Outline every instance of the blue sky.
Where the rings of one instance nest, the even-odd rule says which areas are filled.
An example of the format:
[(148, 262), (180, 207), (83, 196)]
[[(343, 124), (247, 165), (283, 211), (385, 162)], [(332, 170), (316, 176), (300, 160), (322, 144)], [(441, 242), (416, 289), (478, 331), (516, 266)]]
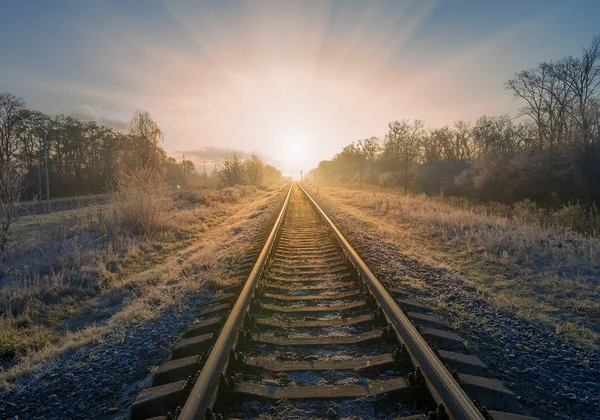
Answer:
[(478, 116), (515, 112), (517, 106), (502, 84), (516, 72), (536, 65), (540, 61), (575, 55), (599, 33), (600, 1), (399, 1), (377, 2), (351, 1), (230, 1), (190, 2), (170, 1), (7, 1), (3, 6), (0, 29), (0, 89), (23, 97), (30, 107), (47, 112), (70, 114), (123, 128), (137, 108), (149, 110), (166, 133), (164, 147), (168, 150), (198, 150), (208, 147), (262, 152), (291, 174), (329, 157), (349, 142), (372, 135), (383, 136), (388, 121), (404, 118), (423, 118), (430, 127), (453, 123), (456, 119), (475, 120)]

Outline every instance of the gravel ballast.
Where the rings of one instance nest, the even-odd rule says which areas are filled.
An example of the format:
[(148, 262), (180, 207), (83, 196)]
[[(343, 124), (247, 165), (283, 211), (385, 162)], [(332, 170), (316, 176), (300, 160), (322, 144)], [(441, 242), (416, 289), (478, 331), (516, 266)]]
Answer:
[[(459, 275), (447, 269), (437, 268), (403, 254), (402, 249), (379, 234), (374, 226), (339, 209), (333, 200), (325, 198), (321, 195), (312, 195), (382, 282), (405, 290), (409, 296), (431, 307), (437, 315), (449, 324), (458, 326), (456, 332), (468, 341), (467, 345), (471, 352), (479, 356), (489, 368), (492, 376), (500, 380), (518, 396), (521, 406), (526, 414), (543, 418), (585, 419), (600, 418), (600, 355), (598, 351), (578, 346), (563, 339), (550, 326), (520, 319), (510, 313), (499, 310), (486, 303), (487, 297), (461, 279)], [(414, 281), (418, 286), (410, 288)]]

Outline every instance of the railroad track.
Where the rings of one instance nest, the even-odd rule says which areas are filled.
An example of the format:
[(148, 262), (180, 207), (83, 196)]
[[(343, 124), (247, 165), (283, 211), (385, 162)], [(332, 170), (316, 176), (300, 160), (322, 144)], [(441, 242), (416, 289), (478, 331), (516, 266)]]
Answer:
[(397, 290), (386, 290), (318, 206), (299, 185), (292, 185), (278, 218), (246, 281), (235, 289), (226, 290), (198, 314), (198, 320), (186, 329), (173, 349), (172, 360), (159, 368), (153, 377), (153, 386), (143, 391), (132, 405), (132, 419), (160, 417), (186, 419), (247, 418), (263, 416), (267, 418), (323, 418), (354, 417), (429, 419), (523, 419), (516, 397), (498, 381), (489, 378), (486, 366), (477, 357), (466, 353), (462, 339), (454, 334), (425, 307)]

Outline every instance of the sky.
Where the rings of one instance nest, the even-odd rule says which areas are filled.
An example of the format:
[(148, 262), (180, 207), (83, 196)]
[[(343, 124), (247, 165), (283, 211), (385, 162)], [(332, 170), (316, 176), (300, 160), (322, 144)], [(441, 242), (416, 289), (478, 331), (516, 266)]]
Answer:
[(31, 108), (50, 113), (63, 113), (125, 130), (136, 109), (148, 110), (165, 133), (164, 147), (172, 156), (213, 160), (229, 156), (234, 151), (255, 153), (293, 177), (335, 154), (352, 141), (372, 136), (383, 137), (391, 120), (420, 118), (431, 128), (452, 123), (459, 119), (474, 121), (482, 115), (515, 114), (518, 106), (503, 85), (513, 74), (547, 60), (576, 55), (600, 32), (600, 1), (555, 0), (341, 1), (314, 0), (298, 1), (204, 1), (110, 0), (98, 1), (31, 0), (4, 2), (0, 19), (0, 89), (22, 97)]

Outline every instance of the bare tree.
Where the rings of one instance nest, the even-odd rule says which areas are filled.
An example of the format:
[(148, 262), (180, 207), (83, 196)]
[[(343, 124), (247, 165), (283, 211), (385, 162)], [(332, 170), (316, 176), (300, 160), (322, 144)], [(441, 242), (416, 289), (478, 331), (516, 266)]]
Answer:
[(423, 141), (423, 157), (425, 162), (429, 163), (442, 161), (446, 154), (445, 145), (451, 141), (452, 133), (448, 125), (438, 129), (431, 129)]
[(372, 136), (372, 137), (361, 140), (359, 140), (358, 145), (364, 160), (369, 161), (374, 161), (381, 149), (380, 142), (376, 136)]
[(410, 163), (417, 160), (422, 149), (422, 141), (425, 133), (424, 128), (424, 121), (415, 119), (412, 123), (407, 119), (400, 121), (395, 121), (388, 124), (389, 130), (384, 143), (384, 154), (399, 162), (404, 162), (404, 168), (405, 172), (404, 181), (404, 192), (407, 193), (408, 185), (408, 167)]
[(484, 116), (479, 118), (473, 129), (474, 140), (483, 153), (493, 154), (498, 157), (506, 157), (514, 154), (525, 146), (523, 137), (525, 125), (516, 125), (508, 115), (496, 117), (492, 117)]
[(239, 155), (235, 151), (230, 159), (229, 157), (223, 161), (223, 168), (218, 171), (217, 175), (222, 184), (228, 186), (232, 186), (243, 183), (245, 179), (245, 174), (243, 162)]
[(158, 169), (161, 161), (165, 158), (159, 145), (164, 140), (164, 134), (152, 117), (148, 111), (137, 110), (133, 118), (130, 123), (130, 134), (136, 137), (141, 143), (141, 150), (137, 150), (139, 154), (141, 151), (141, 160), (140, 164), (144, 166), (150, 166)]
[(556, 77), (560, 79), (565, 85), (572, 96), (572, 110), (571, 114), (578, 126), (579, 135), (584, 142), (588, 143), (593, 139), (591, 131), (591, 126), (593, 118), (593, 100), (596, 92), (600, 86), (600, 67), (597, 63), (600, 58), (600, 36), (596, 36), (588, 47), (584, 49), (581, 58), (577, 58), (570, 56), (562, 60), (553, 67)]
[(244, 161), (244, 172), (247, 180), (249, 184), (257, 186), (263, 182), (264, 174), (264, 164), (256, 155), (252, 155), (251, 158)]
[(517, 73), (514, 78), (507, 82), (506, 88), (512, 91), (515, 97), (524, 100), (527, 105), (521, 109), (523, 115), (527, 115), (536, 123), (538, 130), (538, 147), (543, 148), (552, 148), (556, 146), (563, 146), (578, 139), (587, 144), (594, 141), (593, 128), (595, 99), (600, 85), (600, 67), (597, 63), (600, 59), (600, 36), (596, 36), (590, 45), (584, 49), (581, 57), (567, 57), (557, 62), (543, 62), (537, 68)]
[(513, 91), (514, 97), (524, 100), (527, 105), (521, 109), (521, 113), (530, 117), (536, 124), (538, 131), (538, 144), (540, 148), (551, 148), (561, 144), (565, 141), (568, 127), (568, 117), (570, 106), (570, 96), (568, 88), (558, 75), (555, 63), (542, 63), (535, 69), (527, 70), (517, 73), (514, 78), (507, 82), (506, 88)]
[(473, 136), (473, 130), (470, 124), (462, 119), (455, 122), (455, 133), (454, 137), (455, 143), (455, 148), (457, 152), (457, 160), (462, 161), (467, 161), (476, 157), (477, 149)]
[(23, 177), (16, 168), (16, 165), (6, 162), (0, 162), (0, 251), (5, 251), (10, 238), (8, 234), (10, 227), (18, 219), (18, 203), (21, 197), (24, 187)]
[(23, 100), (7, 92), (2, 92), (0, 95), (0, 163), (6, 162), (10, 162), (18, 147), (16, 139), (21, 133), (24, 127), (25, 121), (29, 112), (26, 108)]

